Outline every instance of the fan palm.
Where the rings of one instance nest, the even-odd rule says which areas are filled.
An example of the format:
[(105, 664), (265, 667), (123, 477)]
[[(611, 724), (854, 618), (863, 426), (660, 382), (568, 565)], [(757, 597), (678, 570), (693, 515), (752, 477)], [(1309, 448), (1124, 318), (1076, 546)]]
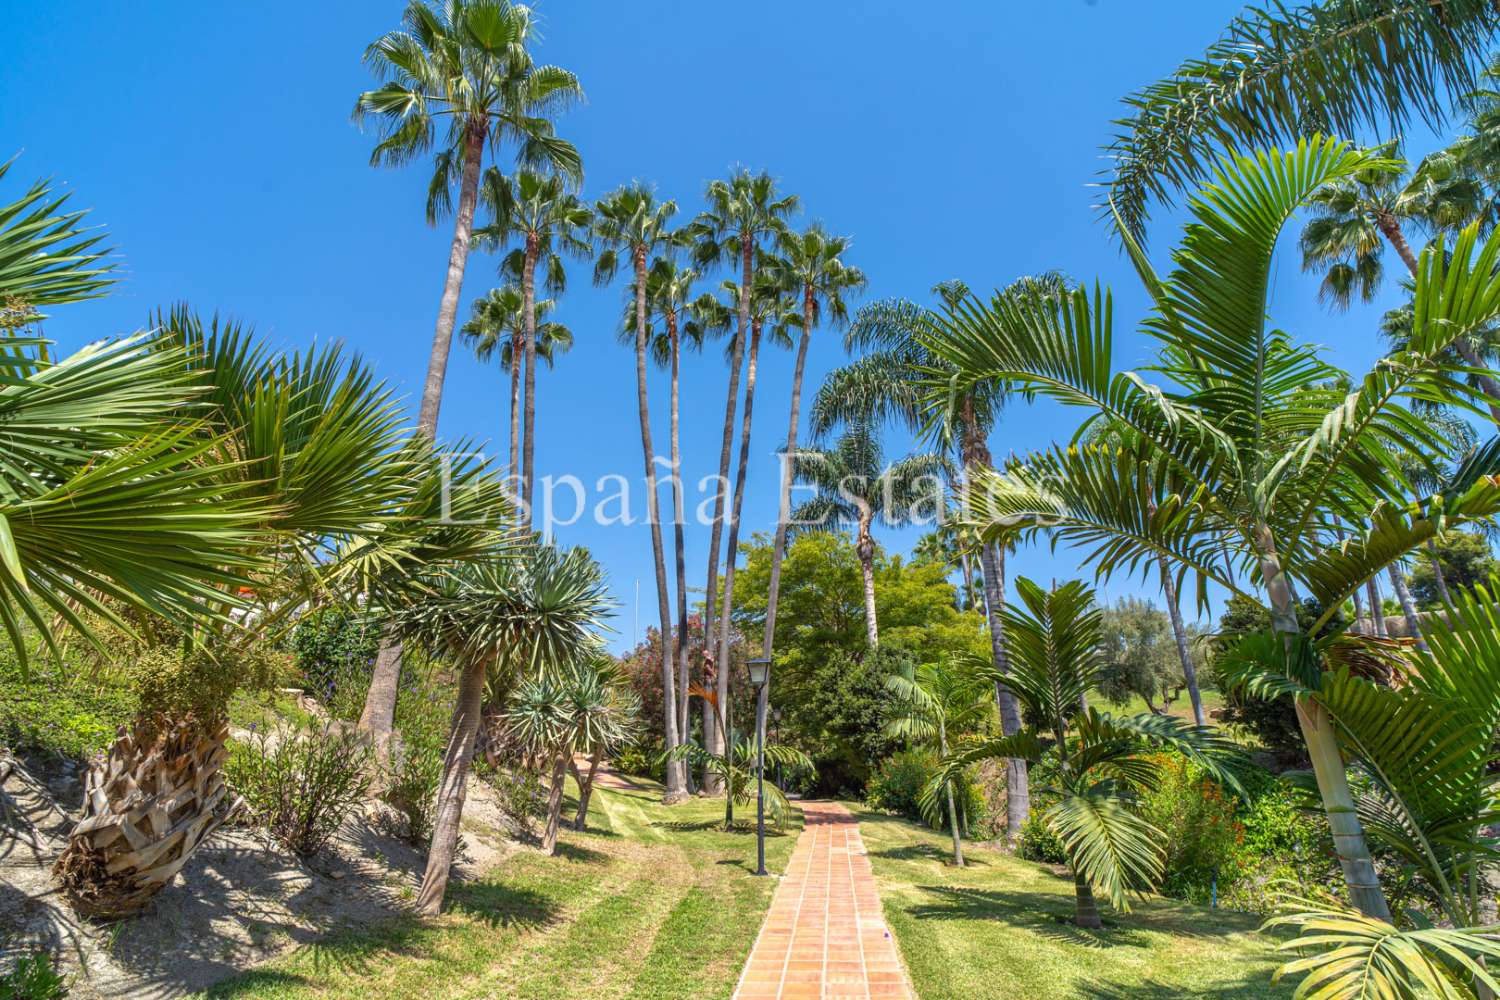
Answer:
[[(548, 763), (551, 781), (541, 849), (550, 854), (555, 852), (567, 772), (575, 754), (591, 755), (596, 763), (601, 755), (623, 745), (632, 738), (640, 704), (620, 675), (615, 660), (606, 656), (595, 656), (586, 661), (522, 681), (502, 715), (523, 749)], [(583, 828), (591, 782), (581, 783), (576, 829)]]
[(989, 663), (976, 663), (976, 674), (1004, 683), (1037, 726), (962, 747), (946, 757), (939, 773), (926, 785), (920, 798), (924, 809), (934, 813), (938, 795), (968, 767), (985, 759), (1018, 757), (1045, 764), (1055, 783), (1038, 791), (1052, 800), (1037, 816), (1061, 840), (1075, 883), (1077, 925), (1088, 929), (1102, 926), (1094, 893), (1102, 893), (1117, 910), (1128, 911), (1128, 893), (1148, 891), (1164, 873), (1163, 835), (1134, 810), (1135, 795), (1157, 784), (1161, 763), (1155, 755), (1165, 748), (1190, 757), (1220, 779), (1234, 784), (1232, 769), (1240, 755), (1234, 745), (1206, 730), (1169, 717), (1150, 715), (1119, 717), (1079, 708), (1082, 698), (1098, 681), (1101, 628), (1091, 589), (1075, 580), (1046, 591), (1022, 577), (1015, 588), (1024, 608), (1006, 607), (1004, 620), (1010, 654), (1009, 671), (1002, 675)]
[(382, 137), (371, 153), (371, 164), (401, 166), (437, 148), (426, 208), (427, 222), (434, 223), (451, 209), (451, 191), (456, 178), (459, 189), (453, 236), (417, 427), (430, 438), (435, 434), (460, 294), (468, 257), (486, 145), (495, 156), (507, 139), (516, 143), (515, 161), (524, 166), (545, 167), (577, 181), (582, 177), (581, 161), (574, 146), (557, 137), (548, 116), (583, 97), (576, 76), (560, 67), (535, 65), (528, 48), (536, 37), (536, 19), (530, 7), (501, 0), (447, 0), (440, 7), (423, 0), (409, 0), (403, 15), (403, 29), (389, 32), (366, 48), (365, 62), (384, 84), (359, 96), (353, 113), (357, 122), (376, 117)]
[(600, 568), (586, 550), (576, 548), (564, 552), (545, 544), (500, 550), (490, 556), (453, 565), (436, 576), (424, 598), (408, 602), (392, 611), (396, 630), (405, 641), (418, 643), (433, 656), (451, 660), (461, 673), (438, 795), (438, 808), (426, 869), (416, 903), (423, 914), (439, 913), (457, 845), (468, 774), (482, 710), (487, 678), (493, 671), (508, 676), (560, 669), (598, 651), (597, 631), (611, 607)]
[(1151, 201), (1162, 200), (1213, 175), (1216, 150), (1288, 143), (1316, 128), (1349, 135), (1386, 126), (1398, 131), (1415, 117), (1432, 124), (1444, 119), (1444, 96), (1468, 93), (1500, 25), (1500, 10), (1485, 0), (1327, 0), (1319, 4), (1254, 6), (1233, 20), (1203, 56), (1185, 60), (1173, 74), (1125, 98), (1128, 114), (1105, 151), (1114, 164), (1108, 197), (1119, 229), (1140, 240)]
[(493, 212), (493, 222), (474, 233), (475, 244), (487, 247), (501, 247), (513, 236), (523, 244), (505, 256), (500, 272), (521, 287), (524, 328), (525, 390), (523, 442), (519, 494), (525, 515), (530, 519), (534, 486), (535, 372), (539, 346), (538, 314), (540, 310), (535, 297), (535, 274), (539, 263), (544, 269), (545, 290), (556, 297), (566, 290), (565, 256), (586, 261), (593, 251), (587, 236), (593, 215), (587, 205), (565, 188), (563, 179), (555, 175), (543, 176), (526, 169), (507, 179), (492, 167), (485, 175), (482, 196)]
[(510, 476), (517, 493), (522, 480), (520, 403), (521, 365), (529, 350), (549, 367), (554, 366), (557, 356), (571, 349), (574, 339), (571, 330), (562, 323), (545, 319), (555, 306), (553, 298), (533, 301), (531, 311), (526, 310), (524, 293), (512, 283), (491, 291), (473, 304), (471, 318), (460, 330), (461, 335), (474, 351), (477, 359), (483, 363), (493, 357), (510, 377), (509, 443), (510, 447)]
[[(980, 478), (974, 518), (986, 530), (1051, 531), (1056, 540), (1086, 546), (1101, 576), (1168, 558), (1181, 579), (1194, 574), (1201, 605), (1208, 580), (1246, 597), (1243, 575), (1263, 586), (1287, 671), (1306, 664), (1313, 638), (1365, 581), (1439, 531), (1500, 512), (1500, 452), (1487, 448), (1463, 464), (1446, 493), (1413, 499), (1402, 461), (1432, 463), (1452, 451), (1451, 443), (1405, 405), (1410, 399), (1472, 405), (1476, 394), (1445, 369), (1441, 355), (1455, 340), (1500, 314), (1500, 238), (1479, 246), (1476, 227), (1463, 230), (1449, 254), (1441, 246), (1425, 250), (1418, 270), (1410, 346), (1341, 392), (1340, 373), (1266, 323), (1266, 296), (1274, 248), (1283, 226), (1314, 191), (1371, 167), (1372, 156), (1330, 139), (1313, 138), (1291, 151), (1221, 160), (1218, 182), (1192, 200), (1192, 216), (1172, 274), (1158, 278), (1133, 242), (1126, 243), (1156, 307), (1146, 329), (1161, 343), (1159, 367), (1178, 387), (1159, 389), (1133, 373), (1114, 373), (1108, 293), (1075, 291), (1062, 303), (964, 302), (924, 330), (927, 345), (955, 368), (958, 391), (975, 380), (1008, 379), (1128, 429), (1120, 447), (1057, 447)], [(1298, 697), (1298, 714), (1352, 899), (1367, 916), (1390, 918), (1343, 768), (1336, 728), (1319, 696)], [(1304, 635), (1294, 614), (1293, 585), (1323, 609)], [(1369, 525), (1343, 542), (1332, 543), (1338, 520)]]
[[(0, 329), (12, 329), (29, 321), (40, 307), (80, 301), (101, 296), (115, 280), (112, 276), (113, 266), (105, 258), (110, 250), (98, 246), (104, 234), (81, 227), (88, 210), (60, 212), (70, 195), (57, 195), (49, 182), (38, 180), (20, 198), (0, 206), (0, 321)], [(14, 158), (0, 164), (0, 181), (16, 162)]]
[[(657, 493), (656, 456), (652, 442), (647, 385), (648, 260), (654, 252), (676, 245), (681, 238), (668, 227), (677, 207), (674, 201), (658, 202), (652, 192), (640, 183), (629, 184), (608, 195), (596, 205), (594, 232), (602, 247), (595, 266), (595, 283), (605, 284), (616, 275), (622, 255), (628, 258), (634, 281), (636, 380), (639, 419), (661, 629), (665, 746), (669, 751), (679, 740), (673, 670), (673, 630)], [(672, 804), (686, 797), (686, 773), (679, 762), (668, 767), (666, 798)]]
[(800, 334), (793, 374), (787, 441), (781, 464), (777, 526), (773, 542), (762, 649), (773, 650), (781, 568), (785, 554), (791, 491), (790, 456), (796, 454), (805, 363), (813, 329), (822, 319), (837, 327), (847, 323), (848, 311), (845, 296), (861, 290), (866, 284), (865, 276), (860, 270), (845, 263), (842, 258), (851, 244), (850, 238), (832, 236), (818, 223), (799, 234), (786, 230), (777, 235), (778, 264), (793, 294), (800, 296), (801, 312)]
[(791, 463), (794, 480), (815, 490), (817, 494), (794, 509), (791, 520), (797, 531), (834, 530), (852, 526), (855, 530), (855, 550), (861, 566), (866, 617), (866, 638), (871, 647), (878, 645), (874, 576), (875, 543), (870, 530), (877, 520), (896, 527), (917, 519), (923, 506), (937, 512), (943, 503), (941, 479), (952, 472), (948, 461), (940, 455), (928, 453), (914, 454), (887, 466), (877, 434), (867, 425), (858, 425), (845, 432), (831, 448), (802, 450)]
[[(908, 660), (884, 678), (885, 686), (895, 700), (894, 710), (885, 728), (886, 736), (934, 747), (942, 758), (949, 754), (949, 737), (973, 728), (989, 714), (988, 685), (971, 671), (950, 660), (916, 666)], [(953, 846), (954, 865), (964, 867), (959, 820), (954, 800), (953, 785), (950, 781), (943, 789)]]
[[(708, 206), (683, 233), (692, 246), (695, 263), (701, 270), (722, 262), (740, 263), (739, 287), (754, 289), (755, 253), (785, 228), (787, 219), (799, 206), (795, 195), (781, 195), (769, 174), (739, 169), (728, 179), (710, 181), (704, 196)], [(737, 328), (730, 349), (730, 368), (710, 536), (705, 596), (704, 634), (711, 645), (714, 633), (720, 552), (728, 494), (734, 419), (738, 404), (739, 386), (750, 322), (751, 296), (736, 303)], [(722, 751), (722, 737), (713, 729), (713, 715), (705, 714), (707, 748)]]

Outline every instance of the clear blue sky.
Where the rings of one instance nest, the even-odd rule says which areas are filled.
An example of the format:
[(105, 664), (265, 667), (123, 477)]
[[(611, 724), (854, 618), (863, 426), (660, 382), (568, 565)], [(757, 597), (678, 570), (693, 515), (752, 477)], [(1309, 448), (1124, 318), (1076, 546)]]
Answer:
[[(850, 258), (870, 276), (869, 297), (918, 297), (940, 279), (961, 278), (981, 290), (1045, 268), (1114, 285), (1122, 362), (1142, 361), (1148, 343), (1130, 331), (1145, 307), (1134, 278), (1093, 213), (1091, 190), (1121, 97), (1208, 45), (1242, 5), (1228, 0), (960, 0), (924, 8), (878, 0), (764, 0), (760, 2), (542, 0), (544, 38), (536, 56), (577, 72), (589, 99), (557, 125), (581, 149), (590, 199), (634, 178), (651, 182), (691, 217), (706, 182), (738, 164), (771, 171), (815, 219), (856, 240)], [(141, 327), (154, 307), (180, 301), (247, 320), (282, 346), (336, 338), (363, 353), (416, 409), (452, 230), (423, 223), (426, 168), (373, 169), (366, 164), (373, 139), (349, 122), (350, 107), (372, 80), (359, 59), (366, 43), (399, 23), (401, 3), (378, 1), (103, 4), (55, 0), (41, 9), (6, 0), (7, 57), (0, 65), (0, 155), (23, 152), (2, 197), (33, 176), (54, 175), (109, 228), (125, 279), (108, 299), (58, 310), (45, 329), (66, 348)], [(577, 264), (558, 314), (576, 333), (575, 350), (539, 379), (538, 473), (641, 476), (632, 353), (615, 342), (623, 285), (597, 290)], [(1274, 321), (1329, 348), (1334, 362), (1359, 370), (1377, 354), (1376, 307), (1334, 317), (1315, 303), (1316, 283), (1286, 254), (1275, 278)], [(640, 629), (655, 618), (648, 528), (596, 527), (585, 519), (559, 537), (589, 546), (607, 566), (621, 604), (616, 647), (632, 639), (635, 580), (640, 579)], [(763, 363), (744, 532), (769, 528), (775, 515), (775, 449), (786, 433), (791, 357), (773, 354)], [(454, 348), (440, 433), (483, 440), (504, 455), (506, 393), (500, 372)], [(716, 348), (684, 367), (684, 457), (692, 480), (716, 469), (726, 369)], [(1044, 445), (1071, 432), (1077, 414), (1017, 402), (991, 440), (997, 456)], [(1077, 559), (1039, 545), (1017, 554), (1011, 571), (1046, 579), (1075, 575)], [(809, 389), (844, 358), (837, 333), (820, 332), (809, 361)], [(471, 256), (461, 313), (494, 283), (495, 257)], [(1161, 212), (1151, 235), (1158, 258), (1174, 243), (1177, 221)], [(665, 375), (654, 375), (656, 440), (666, 450)], [(701, 587), (707, 531), (690, 534), (689, 567)], [(886, 532), (887, 545), (902, 550), (913, 535)], [(1141, 587), (1116, 579), (1109, 596)]]

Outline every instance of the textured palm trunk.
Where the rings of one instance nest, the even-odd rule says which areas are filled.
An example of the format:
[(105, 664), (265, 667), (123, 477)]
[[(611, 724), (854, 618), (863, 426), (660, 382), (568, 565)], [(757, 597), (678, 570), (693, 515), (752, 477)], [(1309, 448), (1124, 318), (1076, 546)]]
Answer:
[(717, 678), (720, 709), (727, 720), (731, 715), (729, 676), (732, 633), (733, 591), (735, 583), (739, 530), (748, 466), (761, 326), (759, 321), (752, 323), (745, 378), (745, 403), (742, 415), (741, 435), (732, 503), (728, 519), (723, 600), (719, 625)]
[[(993, 665), (1001, 675), (1009, 673), (1008, 651), (1002, 622), (1005, 603), (1004, 548), (997, 544), (985, 543), (980, 547), (980, 571)], [(1007, 808), (1006, 841), (1011, 850), (1017, 849), (1022, 829), (1030, 817), (1029, 768), (1022, 758), (1006, 758)], [(992, 457), (979, 425), (972, 398), (965, 398), (960, 410), (962, 459), (966, 476), (971, 483), (974, 470), (992, 466)], [(1022, 725), (1020, 709), (1012, 693), (998, 682), (995, 691), (1003, 735), (1009, 736), (1019, 732)]]
[(855, 550), (861, 566), (863, 597), (865, 608), (867, 645), (872, 648), (878, 647), (878, 624), (873, 565), (875, 547), (870, 531), (873, 515), (867, 506), (861, 505), (857, 529)]
[(520, 417), (521, 365), (525, 350), (523, 334), (513, 337), (512, 346), (510, 372), (510, 452), (509, 456), (511, 489), (512, 495), (519, 504), (521, 498), (521, 428)]
[[(737, 328), (732, 350), (718, 473), (715, 486), (714, 512), (711, 526), (705, 599), (704, 633), (706, 666), (714, 661), (715, 610), (717, 597), (718, 565), (732, 449), (734, 418), (737, 410), (740, 375), (748, 329), (748, 300), (742, 294)], [(712, 713), (705, 708), (703, 716), (705, 747), (712, 753), (723, 753), (725, 744)], [(753, 241), (748, 233), (740, 238), (744, 273), (749, 276), (753, 254)], [(709, 795), (722, 792), (722, 780), (705, 768), (704, 786)]]
[[(687, 584), (685, 564), (685, 522), (680, 443), (680, 348), (678, 318), (675, 310), (669, 309), (666, 317), (670, 348), (670, 437), (673, 480), (674, 524), (674, 543), (677, 625), (675, 651), (678, 679), (677, 691), (678, 701), (677, 713), (679, 743), (687, 743), (690, 734), (689, 693), (689, 642)], [(685, 775), (691, 785), (691, 773)]]
[(1194, 665), (1181, 613), (1176, 585), (1165, 559), (1159, 559), (1162, 585), (1179, 657), (1191, 702), (1196, 726), (1207, 725)]
[(559, 829), (568, 763), (572, 754), (565, 749), (556, 753), (553, 763), (546, 818), (541, 846), (543, 851), (549, 855), (555, 853)]
[[(639, 246), (634, 249), (636, 288), (635, 302), (636, 320), (636, 358), (638, 405), (644, 463), (648, 516), (652, 542), (660, 627), (665, 749), (669, 754), (678, 744), (672, 641), (673, 631), (665, 563), (648, 401), (646, 338), (646, 247)], [(686, 798), (685, 763), (672, 759), (667, 765), (665, 803), (674, 804)]]
[(773, 651), (781, 572), (787, 541), (792, 480), (791, 465), (796, 452), (800, 418), (800, 401), (806, 360), (815, 313), (815, 303), (812, 285), (805, 285), (803, 295), (803, 323), (794, 369), (786, 449), (780, 464), (780, 475), (777, 526), (773, 544), (762, 652), (763, 656), (770, 657)]
[[(946, 796), (949, 825), (952, 838), (954, 861), (956, 867), (965, 867), (962, 849), (962, 845), (957, 813), (954, 799), (952, 782), (946, 785)], [(945, 722), (940, 717), (939, 722), (939, 733), (940, 755), (946, 759), (948, 751)]]
[(573, 825), (574, 831), (583, 832), (586, 828), (586, 821), (598, 768), (601, 761), (601, 755), (599, 751), (595, 751), (590, 756), (590, 764), (586, 775), (581, 775), (579, 781), (579, 794), (578, 805)]
[(203, 729), (189, 716), (160, 729), (149, 720), (136, 720), (130, 729), (121, 728), (106, 757), (91, 764), (86, 780), (82, 817), (71, 831), (67, 845), (53, 866), (64, 894), (78, 914), (94, 918), (115, 919), (135, 914), (168, 885), (204, 841), (236, 811), (240, 801), (225, 785), (222, 774), (228, 731), (223, 723)]
[(1363, 601), (1358, 589), (1356, 588), (1351, 595), (1354, 607), (1355, 615), (1355, 621), (1357, 622), (1364, 617), (1364, 606)]
[(383, 762), (388, 758), (390, 741), (394, 726), (394, 711), (398, 693), (402, 653), (402, 647), (391, 625), (382, 630), (381, 644), (376, 657), (365, 702), (358, 724), (358, 729), (371, 735), (377, 753)]
[(437, 811), (423, 879), (417, 898), (417, 910), (424, 915), (437, 915), (441, 910), (458, 844), (462, 812), (466, 796), (467, 780), (481, 718), (487, 659), (476, 659), (465, 664), (461, 674), (437, 798)]
[(1426, 650), (1427, 646), (1424, 640), (1415, 604), (1402, 574), (1397, 565), (1393, 563), (1387, 567), (1387, 572), (1400, 604), (1410, 637), (1415, 640), (1418, 647)]
[[(1376, 224), (1413, 276), (1417, 273), (1419, 261), (1405, 238), (1399, 221), (1387, 212), (1376, 215)], [(1500, 426), (1500, 384), (1492, 375), (1480, 374), (1475, 377), (1480, 389), (1487, 398), (1492, 420)], [(1488, 369), (1472, 346), (1462, 337), (1454, 342), (1454, 347), (1468, 366), (1483, 370)]]
[[(1313, 697), (1300, 697), (1295, 700), (1296, 713), (1312, 763), (1350, 899), (1365, 916), (1390, 922), (1390, 910), (1379, 884), (1348, 780), (1333, 721), (1321, 704)], [(1256, 530), (1257, 555), (1270, 604), (1273, 630), (1283, 636), (1289, 650), (1301, 633), (1287, 578), (1282, 569), (1270, 529), (1263, 522)]]
[(537, 355), (534, 274), (537, 261), (538, 243), (535, 233), (528, 233), (524, 252), (523, 271), (523, 306), (525, 333), (524, 408), (524, 423), (520, 496), (522, 505), (522, 514), (528, 527), (532, 522), (532, 506), (534, 483), (535, 395)]
[(1096, 900), (1086, 879), (1075, 871), (1075, 925), (1087, 929), (1101, 929), (1103, 925)]
[(1378, 583), (1373, 577), (1366, 584), (1366, 595), (1370, 608), (1372, 635), (1382, 638), (1387, 637), (1384, 612), (1383, 600)]
[(1426, 545), (1434, 575), (1434, 580), (1440, 599), (1445, 606), (1451, 604), (1451, 598), (1439, 557), (1438, 550), (1434, 539), (1429, 539)]

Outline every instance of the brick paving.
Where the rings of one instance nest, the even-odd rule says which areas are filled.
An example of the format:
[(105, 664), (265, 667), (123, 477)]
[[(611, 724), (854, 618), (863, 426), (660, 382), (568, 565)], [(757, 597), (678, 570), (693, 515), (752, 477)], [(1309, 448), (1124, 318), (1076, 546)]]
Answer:
[(737, 1000), (886, 1000), (913, 997), (894, 942), (885, 925), (871, 866), (860, 836), (857, 822), (844, 807), (833, 803), (801, 802), (805, 825), (733, 996)]

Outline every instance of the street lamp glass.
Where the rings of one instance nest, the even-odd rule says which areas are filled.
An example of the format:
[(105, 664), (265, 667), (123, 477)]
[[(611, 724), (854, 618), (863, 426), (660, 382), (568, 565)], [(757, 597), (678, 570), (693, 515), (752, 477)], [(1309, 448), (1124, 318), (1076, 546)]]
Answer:
[(752, 659), (747, 662), (750, 683), (757, 688), (764, 686), (768, 682), (771, 662), (767, 657), (766, 658)]

